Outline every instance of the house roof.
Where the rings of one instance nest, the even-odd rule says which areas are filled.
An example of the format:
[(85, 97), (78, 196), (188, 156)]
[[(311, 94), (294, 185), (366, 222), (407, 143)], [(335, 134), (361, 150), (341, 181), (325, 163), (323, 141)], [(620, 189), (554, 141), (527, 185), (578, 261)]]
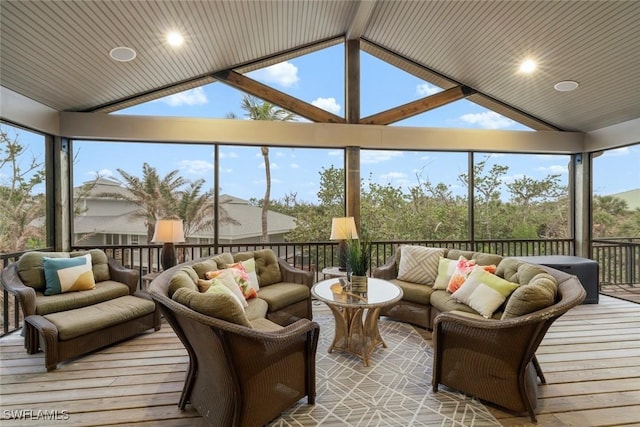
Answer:
[[(640, 117), (640, 2), (636, 1), (410, 1), (294, 0), (272, 1), (136, 1), (78, 0), (56, 1), (4, 0), (0, 3), (0, 85), (59, 111), (87, 111), (108, 112), (215, 81), (228, 79), (230, 73), (242, 73), (348, 40), (357, 41), (359, 48), (445, 89), (461, 88), (461, 94), (474, 102), (539, 129), (591, 131)], [(177, 53), (162, 42), (163, 32), (177, 28), (184, 32), (188, 43)], [(118, 45), (134, 48), (138, 55), (133, 62), (121, 63), (109, 59), (109, 51)], [(529, 54), (539, 59), (539, 72), (527, 77), (516, 73), (516, 64)], [(552, 85), (563, 80), (575, 80), (581, 85), (574, 92), (556, 92)]]

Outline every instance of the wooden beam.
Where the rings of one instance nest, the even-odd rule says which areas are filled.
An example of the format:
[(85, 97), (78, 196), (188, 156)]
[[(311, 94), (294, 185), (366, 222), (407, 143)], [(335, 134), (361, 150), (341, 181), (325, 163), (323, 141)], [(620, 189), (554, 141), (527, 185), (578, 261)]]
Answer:
[(345, 123), (345, 119), (284, 93), (263, 84), (247, 77), (232, 70), (225, 70), (213, 74), (214, 77), (221, 82), (271, 103), (279, 106), (293, 113), (318, 123)]
[(360, 115), (360, 42), (357, 38), (356, 40), (347, 40), (345, 43), (345, 118), (347, 123), (355, 124), (359, 123)]
[(346, 33), (346, 40), (352, 40), (359, 39), (362, 35), (367, 24), (370, 19), (378, 0), (360, 0), (358, 5), (356, 14), (350, 24), (349, 28)]
[(472, 89), (465, 86), (457, 86), (441, 92), (391, 109), (369, 116), (360, 120), (361, 124), (387, 125), (416, 115), (442, 106), (464, 98), (476, 92)]

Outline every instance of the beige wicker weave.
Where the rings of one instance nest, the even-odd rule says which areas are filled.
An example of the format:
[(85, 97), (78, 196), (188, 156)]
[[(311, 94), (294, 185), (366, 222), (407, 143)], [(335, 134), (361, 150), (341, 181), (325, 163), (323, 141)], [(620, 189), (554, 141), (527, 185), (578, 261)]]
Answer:
[(263, 426), (306, 395), (309, 404), (315, 404), (316, 386), (315, 359), (319, 333), (319, 325), (309, 319), (296, 317), (296, 321), (275, 332), (264, 332), (201, 314), (169, 298), (168, 293), (169, 281), (181, 264), (160, 274), (150, 285), (150, 293), (159, 306), (164, 316), (184, 345), (189, 355), (189, 365), (182, 394), (178, 405), (182, 410), (189, 401), (210, 426)]
[(433, 330), (434, 358), (432, 383), (434, 392), (438, 390), (439, 384), (461, 391), (516, 413), (527, 412), (533, 422), (536, 422), (535, 410), (537, 403), (537, 376), (544, 385), (544, 376), (535, 357), (535, 352), (551, 324), (559, 317), (584, 300), (586, 292), (577, 278), (554, 269), (542, 267), (557, 279), (559, 286), (555, 304), (530, 314), (503, 320), (488, 320), (473, 318), (457, 312), (442, 313), (436, 317)]

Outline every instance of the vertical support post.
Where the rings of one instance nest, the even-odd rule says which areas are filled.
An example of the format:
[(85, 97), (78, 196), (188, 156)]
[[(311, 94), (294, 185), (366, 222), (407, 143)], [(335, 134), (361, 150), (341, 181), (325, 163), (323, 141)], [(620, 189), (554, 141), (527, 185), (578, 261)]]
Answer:
[[(47, 175), (52, 177), (53, 187), (53, 191), (55, 202), (53, 206), (54, 213), (51, 221), (53, 226), (53, 245), (55, 251), (69, 251), (71, 248), (72, 232), (71, 223), (73, 219), (72, 181), (70, 163), (70, 152), (71, 141), (66, 138), (55, 136), (51, 144), (52, 148), (51, 152), (52, 158), (52, 176), (47, 170)], [(46, 215), (50, 220), (50, 213)]]
[(573, 210), (573, 214), (569, 217), (573, 219), (573, 236), (575, 244), (574, 255), (586, 258), (591, 258), (591, 185), (592, 178), (591, 167), (592, 160), (589, 153), (577, 153), (572, 156), (572, 165), (573, 173), (569, 176), (573, 176), (573, 200), (570, 204)]
[(358, 232), (360, 232), (361, 215), (360, 208), (360, 148), (351, 146), (345, 148), (345, 192), (346, 216), (353, 216)]

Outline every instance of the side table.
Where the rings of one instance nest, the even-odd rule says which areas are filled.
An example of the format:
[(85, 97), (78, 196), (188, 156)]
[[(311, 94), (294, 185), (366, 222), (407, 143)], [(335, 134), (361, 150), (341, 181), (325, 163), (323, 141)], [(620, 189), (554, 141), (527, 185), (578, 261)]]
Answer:
[(368, 289), (366, 293), (354, 293), (344, 290), (337, 279), (322, 280), (313, 286), (311, 292), (313, 296), (327, 304), (334, 316), (335, 324), (335, 333), (333, 341), (328, 351), (330, 353), (335, 349), (349, 352), (361, 358), (365, 366), (369, 366), (370, 354), (380, 344), (385, 348), (387, 347), (379, 332), (378, 325), (378, 319), (381, 308), (392, 304), (401, 299), (403, 294), (402, 289), (396, 285), (385, 280), (374, 278), (368, 278)]
[(162, 272), (151, 272), (141, 277), (141, 290), (145, 290), (145, 288)]
[(346, 277), (347, 275), (347, 271), (345, 270), (341, 270), (337, 267), (333, 266), (335, 267), (326, 267), (321, 271), (324, 276), (327, 277), (331, 278)]

